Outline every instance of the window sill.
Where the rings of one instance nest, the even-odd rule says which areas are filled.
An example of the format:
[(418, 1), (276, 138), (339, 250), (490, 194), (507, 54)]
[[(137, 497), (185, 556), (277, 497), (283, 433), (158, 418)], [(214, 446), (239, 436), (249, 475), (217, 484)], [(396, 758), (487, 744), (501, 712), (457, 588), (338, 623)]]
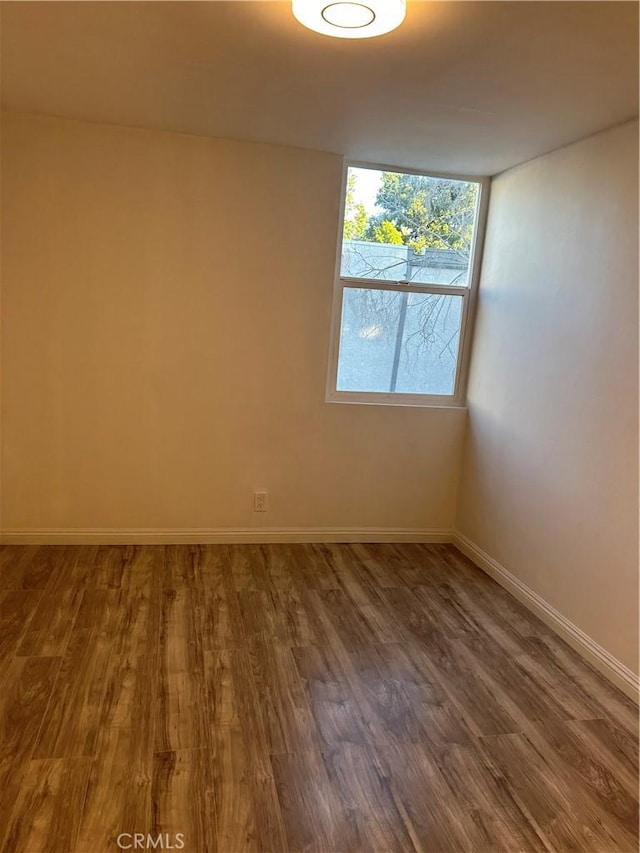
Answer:
[(466, 403), (449, 397), (413, 397), (406, 395), (398, 395), (367, 393), (337, 392), (329, 392), (325, 398), (325, 402), (353, 405), (407, 407), (412, 408), (467, 409)]

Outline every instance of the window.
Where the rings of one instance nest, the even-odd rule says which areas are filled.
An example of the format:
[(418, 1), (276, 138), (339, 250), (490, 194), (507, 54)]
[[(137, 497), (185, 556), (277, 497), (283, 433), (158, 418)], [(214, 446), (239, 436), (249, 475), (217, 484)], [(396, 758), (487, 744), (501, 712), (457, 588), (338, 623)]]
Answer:
[(468, 322), (477, 280), (478, 245), (486, 199), (486, 180), (436, 176), (355, 164), (347, 166), (339, 263), (334, 302), (331, 353), (327, 398), (332, 401), (419, 405), (459, 405), (463, 402), (465, 365), (470, 331)]

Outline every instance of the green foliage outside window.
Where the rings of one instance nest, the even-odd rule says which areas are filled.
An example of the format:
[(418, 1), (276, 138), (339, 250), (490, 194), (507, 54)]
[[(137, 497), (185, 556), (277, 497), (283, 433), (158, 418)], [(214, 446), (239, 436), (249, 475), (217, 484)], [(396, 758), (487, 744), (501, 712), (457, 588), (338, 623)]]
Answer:
[(478, 188), (477, 184), (454, 180), (391, 172), (382, 172), (380, 185), (376, 198), (377, 213), (369, 216), (363, 204), (355, 201), (356, 175), (349, 175), (347, 190), (344, 229), (344, 239), (410, 246), (416, 254), (421, 254), (427, 249), (453, 250), (465, 257), (469, 255), (471, 244)]

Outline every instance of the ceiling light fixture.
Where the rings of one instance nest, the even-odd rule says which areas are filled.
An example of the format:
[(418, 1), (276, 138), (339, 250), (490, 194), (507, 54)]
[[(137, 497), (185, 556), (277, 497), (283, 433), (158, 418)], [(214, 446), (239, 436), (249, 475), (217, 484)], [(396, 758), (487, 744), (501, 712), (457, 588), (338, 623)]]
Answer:
[(341, 2), (341, 0), (292, 0), (292, 11), (297, 20), (305, 26), (321, 34), (341, 38), (367, 38), (382, 35), (391, 31), (401, 24), (406, 14), (406, 0), (363, 0), (363, 2)]

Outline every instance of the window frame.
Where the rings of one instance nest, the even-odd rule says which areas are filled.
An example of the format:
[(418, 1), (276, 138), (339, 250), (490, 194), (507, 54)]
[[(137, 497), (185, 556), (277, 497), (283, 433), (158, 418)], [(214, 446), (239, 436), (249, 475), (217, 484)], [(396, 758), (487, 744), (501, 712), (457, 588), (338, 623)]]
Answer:
[[(343, 165), (336, 258), (330, 329), (329, 360), (325, 398), (326, 402), (374, 405), (387, 405), (421, 407), (465, 407), (471, 346), (487, 214), (490, 183), (490, 177), (453, 174), (345, 159)], [(347, 277), (341, 276), (341, 260), (346, 202), (348, 168), (359, 168), (471, 182), (478, 185), (476, 227), (470, 252), (468, 284), (464, 286), (420, 283)], [(344, 288), (362, 288), (410, 293), (430, 293), (461, 296), (463, 301), (454, 390), (452, 395), (413, 394), (393, 392), (355, 391), (341, 391), (337, 389), (338, 367)]]

